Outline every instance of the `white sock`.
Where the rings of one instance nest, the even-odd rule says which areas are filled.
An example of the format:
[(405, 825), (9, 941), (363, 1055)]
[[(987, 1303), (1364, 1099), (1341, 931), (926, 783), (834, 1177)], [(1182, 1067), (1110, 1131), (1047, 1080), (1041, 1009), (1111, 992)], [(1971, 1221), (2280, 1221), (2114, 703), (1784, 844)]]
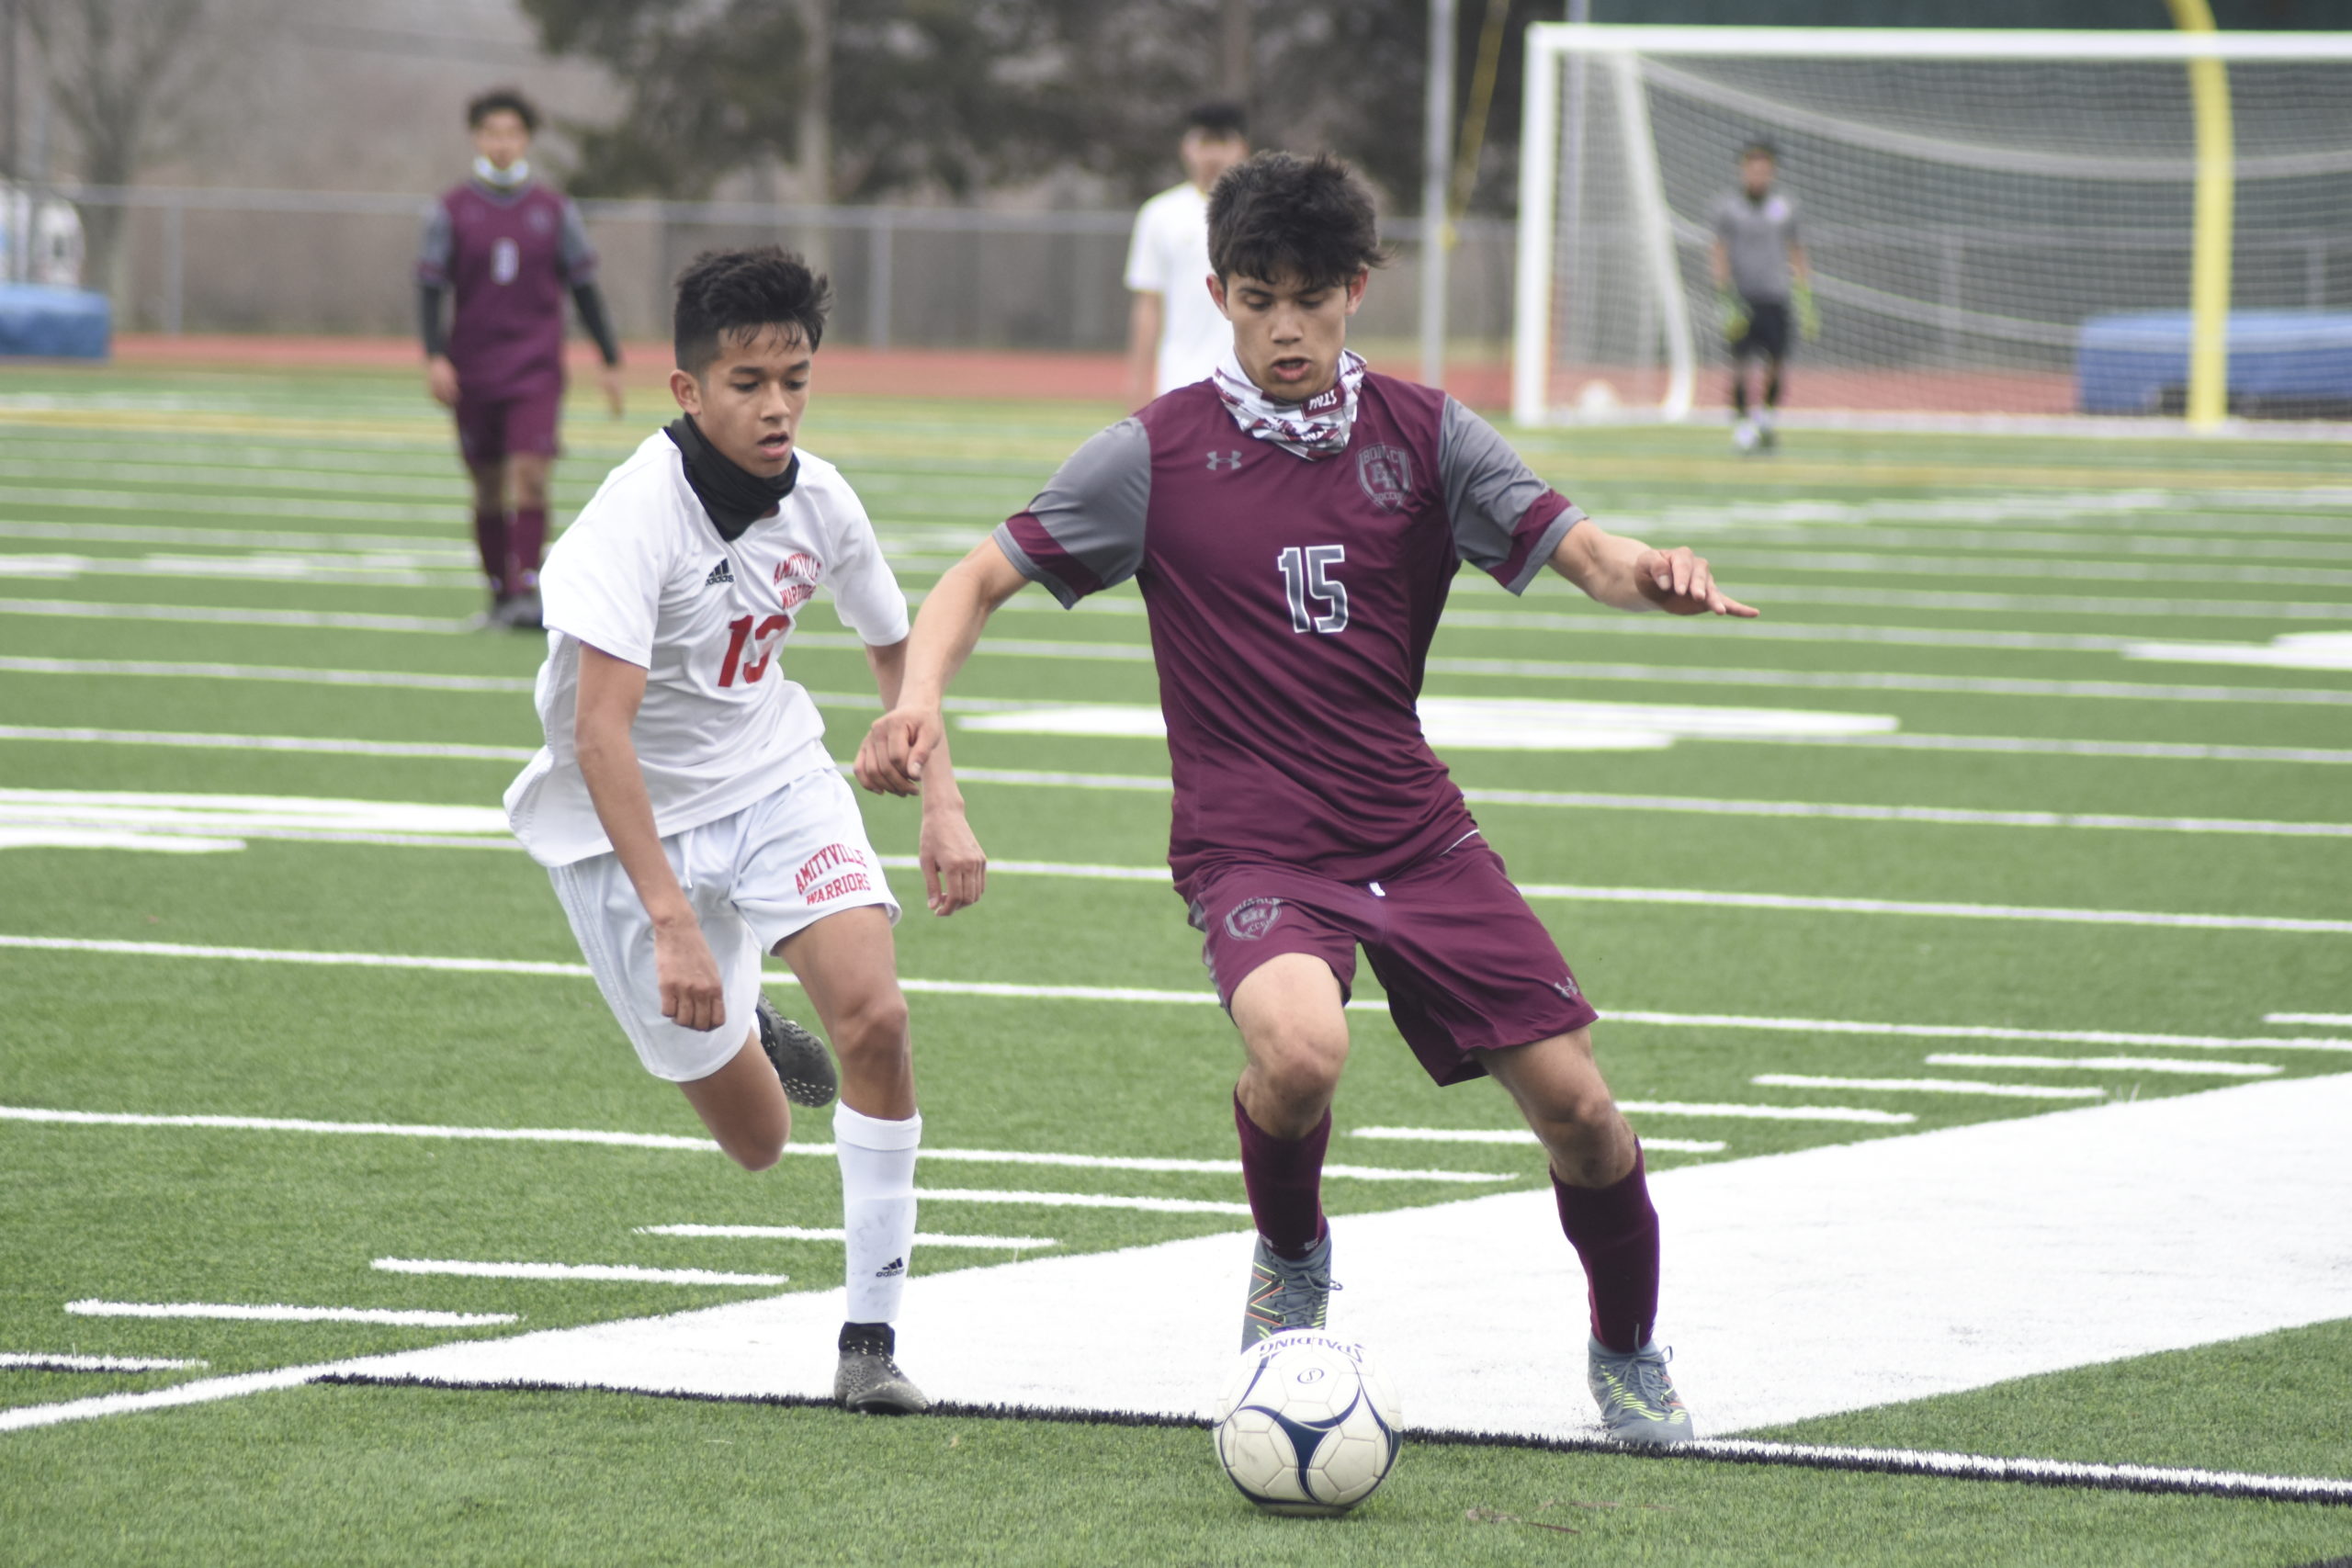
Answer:
[(898, 1314), (910, 1262), (916, 1219), (913, 1179), (922, 1130), (921, 1113), (900, 1122), (872, 1118), (837, 1102), (833, 1119), (834, 1142), (842, 1178), (846, 1243), (847, 1322), (892, 1323)]

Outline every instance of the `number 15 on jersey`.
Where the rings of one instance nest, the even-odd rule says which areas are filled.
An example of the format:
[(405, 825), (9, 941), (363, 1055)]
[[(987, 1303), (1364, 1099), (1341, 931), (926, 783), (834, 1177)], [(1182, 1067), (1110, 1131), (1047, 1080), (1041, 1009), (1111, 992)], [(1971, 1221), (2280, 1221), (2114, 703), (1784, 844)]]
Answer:
[(1285, 547), (1278, 553), (1278, 569), (1282, 576), (1294, 633), (1336, 634), (1344, 630), (1349, 619), (1348, 597), (1344, 585), (1329, 575), (1330, 569), (1345, 559), (1345, 546), (1336, 545)]

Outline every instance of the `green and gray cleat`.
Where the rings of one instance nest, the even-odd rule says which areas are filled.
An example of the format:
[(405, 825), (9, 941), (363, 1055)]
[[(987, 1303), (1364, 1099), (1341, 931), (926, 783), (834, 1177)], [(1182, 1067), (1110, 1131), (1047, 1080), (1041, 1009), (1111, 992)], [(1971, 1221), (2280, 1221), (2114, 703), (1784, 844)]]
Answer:
[(929, 1400), (894, 1362), (895, 1332), (888, 1324), (844, 1324), (839, 1340), (840, 1355), (833, 1394), (844, 1410), (854, 1413), (882, 1415), (924, 1414), (929, 1408)]
[(797, 1106), (820, 1108), (834, 1100), (838, 1085), (836, 1069), (825, 1044), (810, 1032), (786, 1017), (763, 996), (756, 1004), (755, 1013), (762, 1046), (779, 1077), (787, 1099)]
[(1660, 1350), (1654, 1339), (1634, 1352), (1620, 1355), (1593, 1339), (1589, 1344), (1589, 1385), (1599, 1407), (1607, 1435), (1617, 1441), (1638, 1446), (1664, 1446), (1690, 1440), (1695, 1435), (1688, 1414), (1668, 1374), (1668, 1352)]
[(1331, 1238), (1328, 1229), (1307, 1258), (1295, 1261), (1280, 1257), (1261, 1235), (1257, 1240), (1244, 1318), (1241, 1346), (1244, 1349), (1286, 1328), (1326, 1327), (1329, 1292), (1338, 1288), (1331, 1280)]

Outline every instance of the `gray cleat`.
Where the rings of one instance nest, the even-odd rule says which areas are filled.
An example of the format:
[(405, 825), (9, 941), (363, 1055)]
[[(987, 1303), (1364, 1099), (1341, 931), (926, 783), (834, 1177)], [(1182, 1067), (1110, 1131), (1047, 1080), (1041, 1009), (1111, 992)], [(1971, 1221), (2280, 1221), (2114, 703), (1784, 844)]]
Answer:
[(543, 629), (541, 600), (537, 590), (525, 590), (507, 597), (495, 606), (492, 614), (492, 625), (513, 630), (537, 631)]
[(763, 996), (756, 1004), (755, 1013), (762, 1046), (778, 1075), (787, 1099), (796, 1105), (819, 1109), (833, 1101), (839, 1082), (833, 1062), (824, 1043), (805, 1028), (782, 1014)]
[(846, 1412), (884, 1415), (922, 1414), (928, 1410), (930, 1402), (894, 1362), (895, 1332), (888, 1324), (845, 1324), (839, 1338), (840, 1356), (833, 1394)]
[(1663, 1446), (1688, 1441), (1695, 1436), (1690, 1417), (1668, 1376), (1666, 1367), (1670, 1354), (1660, 1349), (1653, 1339), (1633, 1353), (1620, 1355), (1595, 1340), (1589, 1341), (1589, 1386), (1599, 1407), (1607, 1435), (1619, 1442), (1640, 1446)]
[(1294, 1261), (1279, 1256), (1261, 1235), (1257, 1241), (1244, 1316), (1241, 1347), (1243, 1350), (1283, 1329), (1326, 1326), (1329, 1292), (1338, 1288), (1331, 1280), (1331, 1237), (1328, 1229), (1306, 1258)]

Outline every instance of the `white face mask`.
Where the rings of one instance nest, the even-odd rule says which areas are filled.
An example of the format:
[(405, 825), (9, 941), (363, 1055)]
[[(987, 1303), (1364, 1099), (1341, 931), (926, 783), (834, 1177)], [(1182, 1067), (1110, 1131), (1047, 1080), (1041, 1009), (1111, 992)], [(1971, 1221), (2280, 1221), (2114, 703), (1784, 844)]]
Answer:
[(503, 170), (498, 169), (487, 157), (477, 156), (473, 164), (474, 176), (485, 185), (503, 189), (517, 187), (530, 180), (530, 170), (527, 159), (519, 159)]

